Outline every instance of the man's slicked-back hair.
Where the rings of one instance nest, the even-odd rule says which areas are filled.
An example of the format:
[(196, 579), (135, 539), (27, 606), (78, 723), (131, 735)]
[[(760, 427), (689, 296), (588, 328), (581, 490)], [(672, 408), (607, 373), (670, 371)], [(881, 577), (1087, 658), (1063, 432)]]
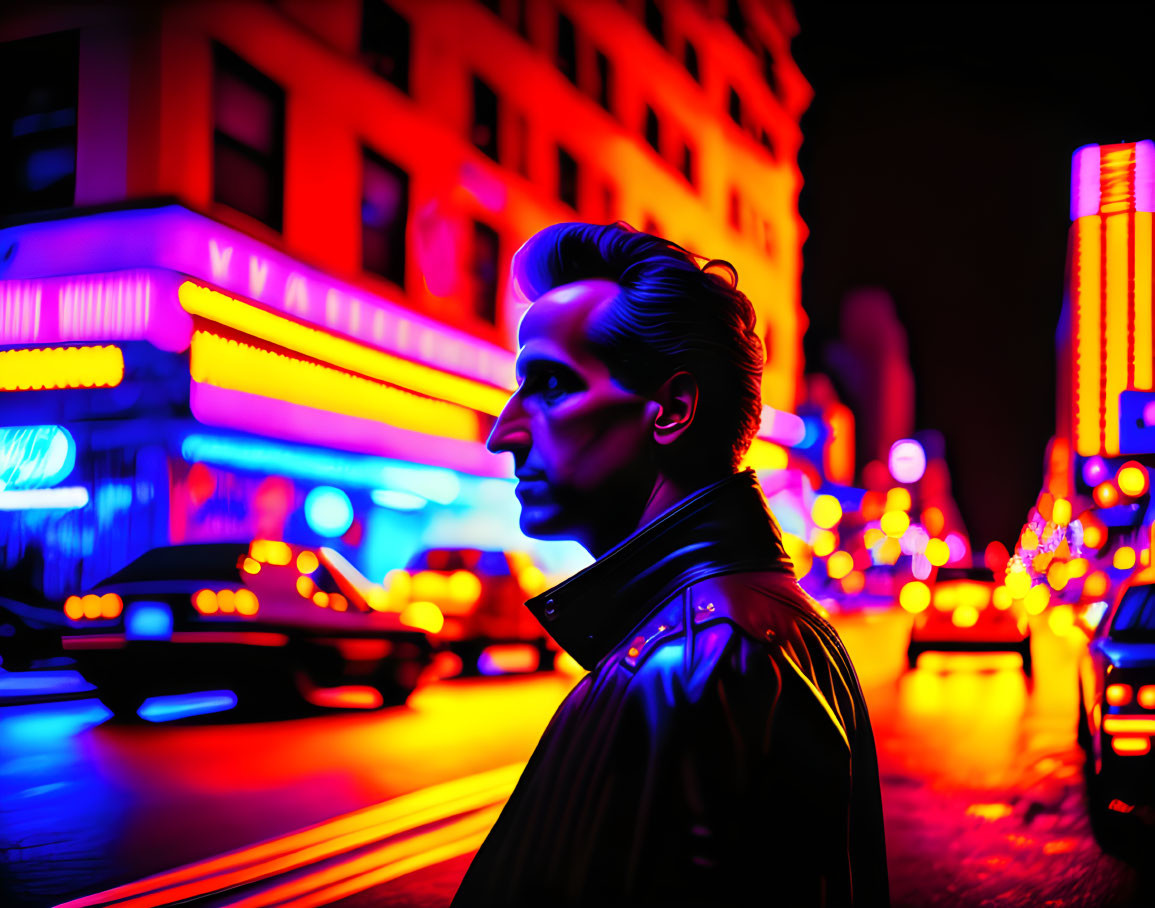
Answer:
[(605, 279), (617, 283), (622, 290), (606, 314), (591, 327), (590, 337), (596, 351), (619, 383), (635, 393), (650, 393), (679, 370), (691, 373), (699, 385), (698, 411), (681, 447), (688, 456), (681, 461), (707, 470), (736, 469), (759, 428), (765, 347), (755, 330), (756, 312), (747, 297), (737, 289), (737, 271), (725, 260), (706, 260), (671, 241), (618, 224), (559, 223), (545, 228), (529, 239), (513, 258), (513, 277), (520, 291), (531, 301), (552, 288), (580, 280)]

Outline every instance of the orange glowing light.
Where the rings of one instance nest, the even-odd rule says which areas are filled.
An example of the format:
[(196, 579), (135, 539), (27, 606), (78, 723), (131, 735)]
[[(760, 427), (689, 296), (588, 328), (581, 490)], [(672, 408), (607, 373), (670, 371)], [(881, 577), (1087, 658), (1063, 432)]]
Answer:
[(74, 595), (70, 595), (65, 601), (64, 606), (64, 610), (67, 617), (72, 620), (79, 620), (83, 617), (84, 613), (81, 597)]
[(1148, 735), (1155, 734), (1155, 718), (1107, 715), (1103, 717), (1103, 731), (1108, 734), (1143, 734)]
[(1142, 465), (1135, 461), (1128, 461), (1121, 466), (1115, 477), (1119, 491), (1126, 496), (1134, 498), (1139, 497), (1146, 493), (1149, 487), (1149, 478), (1147, 470)]
[(839, 539), (837, 534), (830, 530), (819, 528), (815, 528), (811, 533), (811, 543), (814, 555), (820, 557), (825, 557), (834, 552), (837, 547)]
[(978, 610), (970, 605), (961, 605), (951, 613), (951, 620), (954, 625), (961, 628), (973, 627), (977, 623), (978, 617)]
[(243, 570), (247, 573), (252, 574), (256, 574), (260, 571), (261, 567), (260, 563), (251, 557), (245, 557), (243, 565)]
[(885, 510), (885, 497), (881, 492), (873, 491), (869, 491), (864, 494), (861, 504), (861, 508), (862, 518), (867, 521), (871, 521), (879, 519)]
[(899, 510), (889, 510), (883, 514), (880, 523), (881, 528), (887, 536), (897, 540), (904, 534), (910, 523), (909, 516), (905, 511)]
[(347, 685), (335, 687), (308, 687), (303, 692), (304, 698), (313, 705), (325, 708), (376, 709), (382, 706), (384, 701), (381, 692), (375, 688), (365, 685)]
[(1006, 587), (1009, 591), (1014, 599), (1022, 599), (1027, 595), (1031, 587), (1031, 581), (1029, 576), (1021, 567), (1016, 570), (1008, 571), (1005, 582)]
[(258, 562), (268, 563), (273, 565), (282, 566), (288, 565), (292, 560), (292, 552), (290, 546), (282, 541), (259, 539), (253, 541), (250, 546), (250, 556)]
[(1032, 587), (1024, 598), (1024, 604), (1028, 613), (1032, 615), (1037, 615), (1042, 613), (1046, 609), (1050, 602), (1050, 588), (1044, 584), (1039, 584)]
[(234, 599), (235, 608), (238, 614), (249, 616), (256, 615), (259, 609), (259, 602), (257, 597), (251, 590), (245, 589), (241, 589), (236, 591)]
[(55, 348), (16, 349), (0, 351), (0, 391), (107, 387), (114, 387), (120, 384), (124, 375), (124, 363), (122, 351), (117, 346), (76, 346)]
[(1150, 752), (1151, 746), (1151, 741), (1149, 737), (1138, 737), (1123, 736), (1112, 738), (1112, 748), (1116, 754), (1123, 756), (1144, 755)]
[(1067, 564), (1060, 562), (1052, 562), (1047, 571), (1047, 581), (1051, 588), (1057, 591), (1060, 591), (1065, 588), (1068, 582), (1068, 573)]
[[(533, 597), (545, 591), (549, 585), (544, 573), (537, 566), (530, 565), (517, 572), (517, 578), (519, 585), (527, 597)], [(801, 560), (796, 552), (790, 552), (796, 571), (800, 570)], [(477, 596), (471, 601), (476, 602), (480, 595), (480, 589)], [(791, 534), (784, 534), (784, 543), (786, 539)]]
[(1120, 546), (1114, 553), (1112, 561), (1113, 567), (1119, 570), (1131, 570), (1136, 565), (1136, 552), (1131, 546)]
[(207, 615), (215, 614), (218, 610), (217, 596), (213, 590), (206, 589), (202, 589), (193, 596), (193, 604), (195, 609), (202, 614)]
[(234, 591), (230, 589), (222, 589), (217, 592), (217, 602), (219, 610), (223, 614), (233, 614), (236, 610), (236, 596)]
[(879, 545), (877, 552), (877, 556), (880, 563), (894, 565), (902, 554), (900, 540), (888, 536)]
[(1030, 527), (1024, 528), (1020, 536), (1019, 545), (1022, 550), (1027, 551), (1035, 551), (1039, 546), (1039, 540), (1037, 534)]
[(1074, 628), (1075, 619), (1073, 611), (1070, 606), (1064, 605), (1060, 605), (1051, 609), (1048, 618), (1048, 623), (1051, 630), (1058, 636), (1064, 636)]
[(903, 487), (892, 487), (886, 494), (886, 498), (885, 511), (910, 511), (912, 504), (911, 497), (909, 491)]
[[(459, 570), (452, 573), (448, 579), (447, 588), (449, 598), (461, 606), (470, 607), (474, 606), (481, 597), (482, 585), (477, 575), (467, 570)], [(521, 575), (524, 571), (519, 574), (519, 581), (522, 579)]]
[(992, 602), (997, 609), (1001, 610), (1005, 610), (1009, 608), (1014, 600), (1010, 590), (1004, 585), (1000, 585), (995, 587), (992, 593)]
[(330, 594), (329, 601), (329, 607), (335, 611), (342, 612), (347, 611), (348, 607), (348, 599), (343, 595), (338, 593)]
[(1072, 516), (1071, 503), (1066, 499), (1060, 498), (1055, 500), (1052, 509), (1052, 518), (1055, 524), (1062, 526), (1069, 524)]
[(912, 580), (903, 585), (899, 595), (899, 603), (903, 609), (913, 614), (925, 611), (931, 602), (931, 595), (929, 587), (920, 580)]
[(296, 561), (297, 570), (302, 574), (310, 574), (317, 569), (319, 563), (316, 554), (311, 550), (303, 550), (298, 555)]
[(302, 597), (311, 599), (316, 590), (315, 584), (309, 576), (299, 576), (296, 581), (296, 588), (298, 592)]
[(322, 607), (328, 607), (329, 603), (329, 594), (324, 591), (319, 590), (314, 593), (312, 598), (315, 605)]
[(1105, 573), (1101, 571), (1095, 571), (1086, 577), (1084, 582), (1083, 593), (1084, 596), (1092, 599), (1100, 599), (1104, 597), (1109, 587), (1109, 579)]
[(83, 616), (88, 619), (95, 619), (100, 617), (102, 608), (100, 601), (100, 597), (93, 594), (88, 594), (83, 597), (81, 601), (83, 612)]
[(817, 527), (824, 529), (830, 529), (836, 526), (842, 518), (843, 514), (841, 505), (837, 498), (828, 494), (823, 494), (816, 497), (811, 510), (812, 520)]
[(924, 555), (933, 566), (942, 566), (948, 563), (950, 559), (950, 552), (949, 547), (944, 540), (937, 538), (933, 538), (928, 541)]
[(411, 603), (401, 612), (399, 619), (404, 625), (433, 634), (439, 633), (444, 625), (444, 617), (437, 605), (429, 601), (416, 601)]
[(1119, 491), (1111, 481), (1106, 481), (1096, 486), (1093, 492), (1093, 498), (1096, 504), (1101, 508), (1107, 508), (1112, 507), (1119, 502)]
[(827, 571), (830, 578), (837, 580), (846, 577), (854, 568), (853, 557), (847, 552), (840, 550), (831, 554), (827, 562)]
[(1083, 526), (1083, 542), (1086, 547), (1097, 549), (1101, 547), (1106, 540), (1106, 532), (1104, 527), (1097, 519), (1090, 515), (1084, 515), (1081, 519)]
[(1133, 692), (1130, 685), (1117, 683), (1107, 685), (1105, 692), (1105, 698), (1107, 703), (1112, 706), (1124, 706), (1131, 702)]
[(875, 545), (886, 537), (880, 528), (875, 527), (871, 527), (865, 530), (863, 537), (863, 544), (868, 549), (873, 549)]
[(1144, 685), (1139, 688), (1136, 699), (1140, 706), (1146, 709), (1155, 710), (1155, 685)]
[(1055, 500), (1053, 495), (1050, 492), (1044, 491), (1039, 494), (1036, 503), (1036, 508), (1045, 521), (1051, 521), (1053, 518), (1053, 508)]
[[(494, 644), (484, 649), (479, 660), (486, 659), (491, 669), (501, 673), (529, 673), (537, 670), (540, 663), (540, 653), (537, 647), (529, 644)], [(632, 647), (626, 654), (635, 659), (639, 654), (639, 649)]]
[(855, 595), (861, 592), (865, 586), (865, 574), (860, 570), (854, 570), (841, 579), (841, 585), (844, 592), (851, 595)]
[[(373, 349), (336, 335), (295, 322), (186, 280), (179, 288), (179, 300), (186, 311), (320, 361), (372, 378), (415, 391), (441, 402), (449, 402), (495, 416), (504, 408), (511, 390), (494, 387)], [(423, 398), (423, 405), (427, 407), (435, 401)]]
[(923, 510), (921, 514), (921, 519), (923, 524), (929, 535), (937, 537), (942, 533), (945, 527), (945, 518), (941, 509), (932, 506)]
[(121, 597), (114, 593), (108, 593), (100, 596), (101, 617), (109, 619), (118, 617), (122, 613), (123, 603)]

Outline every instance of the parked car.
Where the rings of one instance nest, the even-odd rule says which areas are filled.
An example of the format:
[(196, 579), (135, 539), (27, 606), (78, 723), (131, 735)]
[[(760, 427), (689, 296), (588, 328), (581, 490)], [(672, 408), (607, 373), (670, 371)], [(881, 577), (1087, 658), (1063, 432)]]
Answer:
[(548, 587), (545, 576), (526, 552), (464, 548), (432, 548), (412, 556), (405, 570), (391, 572), (386, 581), (391, 608), (407, 609), (434, 605), (443, 617), (443, 626), (432, 636), (440, 652), (440, 676), (477, 673), (492, 675), (553, 669), (559, 648), (523, 603)]
[(302, 548), (277, 541), (257, 540), (251, 543), (188, 544), (153, 548), (82, 595), (69, 596), (63, 607), (68, 626), (61, 643), (109, 707), (122, 714), (135, 711), (145, 697), (206, 689), (244, 690), (254, 701), (270, 705), (287, 697), (302, 698), (318, 705), (373, 707), (405, 700), (430, 660), (432, 649), (427, 629), (386, 608), (384, 588), (370, 582), (331, 548)]
[(1117, 851), (1126, 843), (1133, 814), (1155, 810), (1155, 756), (1150, 748), (1155, 731), (1155, 576), (1148, 570), (1125, 582), (1096, 627), (1087, 649), (1080, 658), (1078, 685), (1079, 701), (1078, 740), (1086, 752), (1086, 777), (1093, 832), (1106, 850)]
[(929, 584), (930, 602), (914, 615), (910, 641), (907, 652), (908, 667), (914, 668), (921, 653), (928, 651), (1011, 651), (1021, 654), (1024, 673), (1029, 677), (1033, 673), (1028, 617), (1022, 603), (1008, 597), (1004, 599), (994, 596), (997, 585), (992, 571), (986, 568), (962, 567), (940, 567)]

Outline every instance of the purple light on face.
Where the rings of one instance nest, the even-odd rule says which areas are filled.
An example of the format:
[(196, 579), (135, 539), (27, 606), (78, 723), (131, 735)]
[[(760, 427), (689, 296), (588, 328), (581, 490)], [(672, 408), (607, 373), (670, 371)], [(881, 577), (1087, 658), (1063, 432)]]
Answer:
[(1098, 145), (1085, 145), (1075, 151), (1072, 160), (1072, 171), (1070, 215), (1072, 221), (1084, 216), (1098, 214), (1100, 205), (1100, 149)]
[(1083, 464), (1082, 473), (1084, 481), (1088, 486), (1096, 486), (1107, 479), (1109, 475), (1109, 470), (1103, 458), (1098, 456), (1094, 456), (1087, 459)]
[(281, 439), (382, 456), (424, 465), (444, 467), (477, 476), (507, 478), (512, 476), (512, 459), (492, 456), (481, 443), (432, 436), (398, 428), (373, 420), (325, 411), (275, 399), (192, 381), (190, 392), (190, 404), (194, 417), (203, 424), (225, 427)]

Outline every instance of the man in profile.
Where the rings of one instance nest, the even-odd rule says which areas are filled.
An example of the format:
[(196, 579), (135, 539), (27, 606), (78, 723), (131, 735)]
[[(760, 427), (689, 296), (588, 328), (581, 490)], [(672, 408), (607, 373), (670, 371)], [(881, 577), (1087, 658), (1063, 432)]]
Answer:
[(531, 305), (519, 325), (518, 386), (492, 430), (487, 447), (514, 455), (522, 530), (530, 537), (576, 539), (596, 558), (595, 563), (527, 604), (546, 629), (588, 671), (553, 717), (502, 814), (477, 854), (455, 897), (454, 906), (657, 905), (729, 905), (756, 901), (779, 905), (881, 905), (889, 901), (876, 747), (854, 669), (837, 634), (798, 585), (754, 473), (738, 467), (759, 426), (764, 349), (750, 302), (737, 288), (737, 274), (726, 262), (705, 263), (675, 244), (624, 226), (555, 224), (532, 237), (514, 258), (513, 278)]

